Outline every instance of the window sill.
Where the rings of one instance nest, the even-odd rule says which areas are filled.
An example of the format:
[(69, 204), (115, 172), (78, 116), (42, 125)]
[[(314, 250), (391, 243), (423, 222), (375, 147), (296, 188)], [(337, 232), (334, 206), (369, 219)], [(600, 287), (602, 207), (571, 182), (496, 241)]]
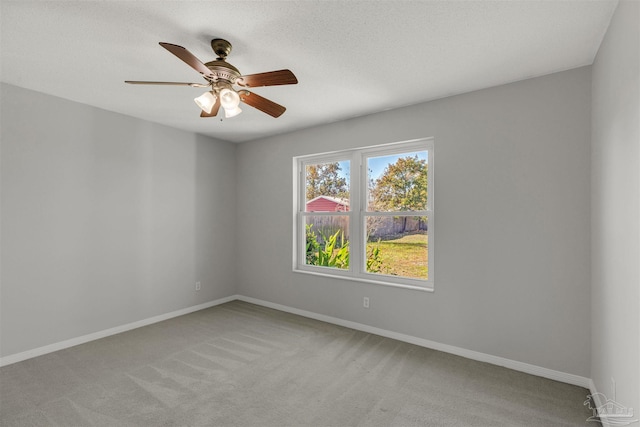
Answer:
[(336, 279), (360, 282), (372, 284), (412, 290), (427, 292), (434, 292), (433, 287), (426, 287), (403, 284), (389, 282), (382, 280), (375, 280), (359, 277), (330, 274), (315, 271), (303, 270), (295, 268), (293, 270), (294, 273), (299, 273), (329, 278)]

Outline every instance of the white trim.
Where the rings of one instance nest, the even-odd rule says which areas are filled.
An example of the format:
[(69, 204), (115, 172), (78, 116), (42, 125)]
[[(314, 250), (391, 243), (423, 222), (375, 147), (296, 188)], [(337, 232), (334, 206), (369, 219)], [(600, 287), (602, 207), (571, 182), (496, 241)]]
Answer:
[[(434, 292), (434, 254), (435, 250), (434, 235), (434, 167), (435, 149), (433, 136), (418, 139), (344, 150), (327, 153), (298, 156), (293, 157), (294, 172), (293, 191), (293, 234), (292, 271), (323, 275), (349, 280), (407, 288), (421, 288)], [(365, 219), (369, 216), (393, 217), (400, 216), (428, 216), (428, 276), (426, 280), (402, 276), (370, 274), (366, 270), (366, 258)], [(366, 165), (367, 159), (382, 156), (408, 154), (415, 151), (427, 151), (428, 166), (428, 196), (426, 210), (393, 212), (389, 211), (367, 211), (366, 203), (368, 175)], [(320, 267), (306, 264), (306, 236), (305, 217), (324, 216), (328, 217), (341, 216), (348, 217), (350, 264), (348, 269)], [(331, 198), (323, 195), (306, 202), (304, 169), (310, 164), (321, 164), (340, 161), (350, 162), (349, 199), (349, 212), (307, 212), (306, 207), (308, 203), (322, 197), (331, 200)]]
[(327, 267), (303, 266), (299, 267), (294, 265), (293, 273), (298, 273), (307, 274), (334, 279), (336, 278), (351, 281), (360, 282), (399, 288), (421, 291), (434, 292), (434, 288), (429, 288), (423, 285), (399, 284), (401, 283), (388, 282), (384, 281), (384, 277), (389, 277), (387, 276), (380, 275), (378, 279), (374, 274), (366, 273), (367, 276), (376, 277), (376, 279), (367, 279), (366, 276), (352, 276), (340, 274), (341, 270), (337, 269), (329, 273), (325, 273), (321, 271), (315, 271), (322, 269), (327, 269)]
[[(597, 408), (602, 407), (606, 402), (601, 401), (600, 397), (601, 395), (597, 390), (595, 383), (593, 379), (589, 379), (589, 384), (588, 388), (590, 393), (590, 395), (594, 396), (594, 402)], [(600, 422), (603, 427), (614, 427), (609, 421), (610, 420), (606, 417), (600, 418)]]
[(444, 352), (483, 362), (550, 379), (591, 389), (592, 380), (588, 378), (509, 359), (462, 348), (425, 339), (390, 331), (367, 325), (342, 319), (290, 307), (254, 298), (238, 295), (238, 300), (322, 321), (377, 335)]
[(589, 378), (537, 366), (517, 361), (412, 336), (334, 317), (316, 313), (241, 295), (234, 295), (227, 297), (120, 326), (82, 336), (0, 358), (0, 367), (8, 365), (88, 342), (180, 316), (236, 300), (242, 301), (314, 319), (389, 338), (487, 363), (546, 378), (590, 389), (591, 394), (596, 393), (595, 383)]
[(156, 316), (127, 324), (104, 330), (74, 338), (52, 344), (18, 353), (0, 358), (0, 367), (68, 348), (113, 335), (156, 323), (176, 317), (232, 301), (238, 299), (236, 294), (231, 296), (219, 299)]
[[(589, 383), (587, 388), (589, 389), (591, 395), (595, 395), (597, 392), (597, 390), (594, 382), (593, 379), (589, 379)], [(597, 403), (599, 403), (598, 401)]]

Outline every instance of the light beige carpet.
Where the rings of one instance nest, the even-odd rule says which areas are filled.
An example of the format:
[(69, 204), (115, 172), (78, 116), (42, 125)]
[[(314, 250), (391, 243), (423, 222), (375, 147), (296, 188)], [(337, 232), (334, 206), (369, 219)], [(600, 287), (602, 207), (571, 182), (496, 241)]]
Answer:
[(1, 368), (0, 373), (0, 426), (434, 426), (595, 426), (585, 420), (592, 414), (583, 406), (588, 390), (397, 341), (241, 302), (237, 301)]

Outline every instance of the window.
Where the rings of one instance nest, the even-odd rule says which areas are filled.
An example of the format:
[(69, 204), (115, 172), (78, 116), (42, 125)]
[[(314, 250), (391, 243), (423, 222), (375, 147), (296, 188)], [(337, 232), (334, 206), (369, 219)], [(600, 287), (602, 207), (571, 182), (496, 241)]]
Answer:
[(295, 215), (294, 270), (308, 273), (335, 276), (343, 278), (404, 287), (433, 290), (433, 139), (422, 139), (411, 141), (294, 158), (295, 178)]

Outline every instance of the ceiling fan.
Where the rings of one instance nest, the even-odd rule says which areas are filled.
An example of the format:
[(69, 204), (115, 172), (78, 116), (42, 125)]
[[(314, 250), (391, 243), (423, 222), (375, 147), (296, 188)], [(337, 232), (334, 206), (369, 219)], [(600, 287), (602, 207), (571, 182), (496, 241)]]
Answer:
[[(206, 63), (202, 62), (184, 47), (169, 43), (161, 42), (159, 44), (201, 74), (207, 83), (166, 82), (150, 81), (124, 81), (129, 84), (154, 85), (175, 85), (205, 88), (210, 88), (207, 92), (193, 100), (202, 110), (200, 117), (215, 117), (222, 105), (226, 118), (234, 117), (242, 111), (239, 107), (240, 101), (276, 118), (285, 113), (285, 107), (258, 95), (245, 88), (256, 87), (295, 84), (299, 83), (293, 73), (287, 69), (248, 75), (242, 75), (237, 68), (226, 62), (226, 57), (231, 51), (232, 47), (231, 43), (223, 39), (212, 39), (211, 46), (217, 56), (215, 60)], [(239, 86), (238, 90), (233, 86)]]

